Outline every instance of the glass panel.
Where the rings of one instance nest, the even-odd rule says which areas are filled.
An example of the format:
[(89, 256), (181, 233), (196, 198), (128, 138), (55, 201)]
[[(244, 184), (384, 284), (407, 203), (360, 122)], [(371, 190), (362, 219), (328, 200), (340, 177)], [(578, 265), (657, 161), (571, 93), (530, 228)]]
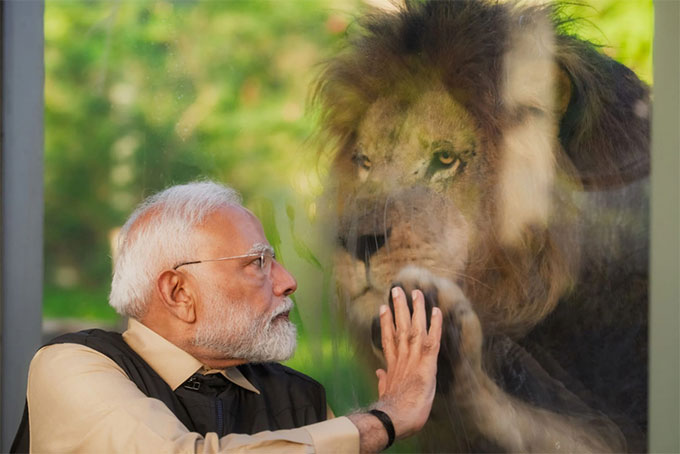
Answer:
[[(367, 3), (394, 15), (391, 2), (328, 2), (117, 2), (47, 1), (45, 17), (45, 336), (92, 325), (124, 330), (124, 323), (107, 304), (116, 232), (142, 198), (168, 185), (206, 177), (222, 181), (242, 191), (246, 205), (259, 217), (278, 258), (299, 280), (294, 318), (300, 334), (298, 354), (288, 364), (323, 382), (336, 415), (369, 403), (376, 397), (373, 370), (381, 364), (374, 318), (393, 282), (426, 290), (429, 301), (444, 308), (446, 325), (433, 415), (421, 437), (396, 444), (394, 451), (563, 451), (646, 450), (648, 190), (648, 105), (645, 85), (621, 65), (631, 68), (644, 83), (651, 84), (652, 1), (626, 2), (603, 0), (584, 6), (565, 6), (555, 13), (542, 8), (491, 2), (434, 2), (423, 11), (416, 1), (409, 16), (373, 16), (372, 34), (365, 32)], [(361, 37), (362, 47), (346, 47), (347, 40)], [(602, 47), (577, 41), (575, 34)], [(309, 110), (304, 102), (316, 93)]]
[[(443, 307), (445, 325), (434, 409), (416, 450), (455, 452), (645, 451), (647, 424), (647, 312), (649, 131), (651, 66), (649, 57), (652, 29), (652, 3), (601, 2), (601, 17), (595, 9), (513, 6), (507, 2), (444, 2), (413, 3), (401, 17), (389, 13), (364, 20), (365, 32), (330, 64), (322, 76), (323, 127), (333, 143), (333, 181), (338, 244), (334, 256), (341, 308), (358, 343), (378, 351), (382, 348), (376, 331), (378, 307), (386, 302), (391, 285), (423, 289), (431, 304)], [(600, 48), (576, 38), (576, 34), (604, 44)], [(379, 356), (367, 353), (374, 368), (380, 366)], [(641, 79), (614, 57), (639, 72)]]

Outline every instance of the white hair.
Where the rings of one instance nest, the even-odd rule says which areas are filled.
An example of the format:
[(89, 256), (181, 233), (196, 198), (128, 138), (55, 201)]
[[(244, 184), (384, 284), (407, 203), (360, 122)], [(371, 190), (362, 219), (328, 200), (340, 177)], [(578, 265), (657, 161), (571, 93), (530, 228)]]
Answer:
[(131, 215), (120, 231), (109, 300), (109, 304), (121, 315), (139, 319), (144, 315), (152, 295), (158, 273), (183, 261), (197, 259), (192, 256), (195, 247), (194, 229), (208, 216), (220, 208), (226, 206), (241, 205), (241, 198), (238, 192), (226, 186), (210, 181), (200, 181), (170, 187), (144, 200)]

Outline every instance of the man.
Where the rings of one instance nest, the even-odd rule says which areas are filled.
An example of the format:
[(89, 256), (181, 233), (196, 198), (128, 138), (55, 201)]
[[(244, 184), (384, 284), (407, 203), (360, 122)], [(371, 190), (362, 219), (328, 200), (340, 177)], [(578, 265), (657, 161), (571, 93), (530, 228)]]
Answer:
[(95, 330), (65, 336), (38, 351), (30, 366), (27, 394), (31, 452), (225, 452), (238, 451), (275, 452), (378, 452), (397, 438), (407, 437), (420, 429), (429, 415), (435, 388), (436, 361), (441, 333), (441, 311), (433, 309), (429, 333), (426, 326), (423, 294), (414, 291), (411, 317), (402, 289), (393, 289), (394, 315), (385, 305), (379, 309), (387, 369), (377, 371), (379, 400), (367, 411), (327, 420), (324, 389), (310, 378), (276, 363), (293, 355), (297, 331), (288, 318), (292, 305), (289, 296), (297, 289), (296, 281), (276, 260), (258, 219), (241, 205), (237, 192), (210, 181), (174, 186), (149, 198), (134, 212), (121, 231), (109, 303), (122, 315), (130, 317), (128, 329), (122, 336)]

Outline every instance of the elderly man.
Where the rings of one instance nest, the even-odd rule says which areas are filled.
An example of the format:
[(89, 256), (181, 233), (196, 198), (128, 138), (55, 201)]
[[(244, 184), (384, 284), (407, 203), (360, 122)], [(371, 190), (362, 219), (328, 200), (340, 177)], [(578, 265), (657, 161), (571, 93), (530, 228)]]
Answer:
[(147, 199), (130, 217), (121, 232), (109, 303), (130, 321), (124, 334), (92, 330), (60, 337), (37, 352), (30, 366), (27, 395), (29, 424), (17, 439), (27, 441), (30, 427), (30, 450), (36, 452), (229, 452), (233, 451), (284, 452), (377, 452), (398, 439), (419, 431), (429, 414), (435, 389), (436, 362), (441, 331), (441, 312), (434, 308), (428, 333), (422, 292), (414, 292), (412, 317), (402, 289), (393, 289), (394, 315), (385, 305), (379, 310), (387, 370), (377, 370), (379, 399), (368, 411), (329, 420), (323, 387), (310, 378), (277, 363), (292, 356), (296, 342), (296, 330), (288, 316), (292, 306), (289, 296), (297, 289), (296, 280), (276, 260), (258, 219), (241, 205), (237, 192), (209, 181), (172, 187)]

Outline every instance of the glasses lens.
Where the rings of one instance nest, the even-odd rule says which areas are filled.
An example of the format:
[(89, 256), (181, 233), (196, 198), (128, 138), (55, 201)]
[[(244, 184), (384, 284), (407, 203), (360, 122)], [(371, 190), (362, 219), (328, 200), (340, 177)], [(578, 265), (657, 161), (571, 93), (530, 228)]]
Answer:
[(265, 274), (269, 274), (271, 270), (272, 264), (274, 257), (272, 253), (268, 251), (266, 251), (262, 253), (261, 258), (261, 269)]

